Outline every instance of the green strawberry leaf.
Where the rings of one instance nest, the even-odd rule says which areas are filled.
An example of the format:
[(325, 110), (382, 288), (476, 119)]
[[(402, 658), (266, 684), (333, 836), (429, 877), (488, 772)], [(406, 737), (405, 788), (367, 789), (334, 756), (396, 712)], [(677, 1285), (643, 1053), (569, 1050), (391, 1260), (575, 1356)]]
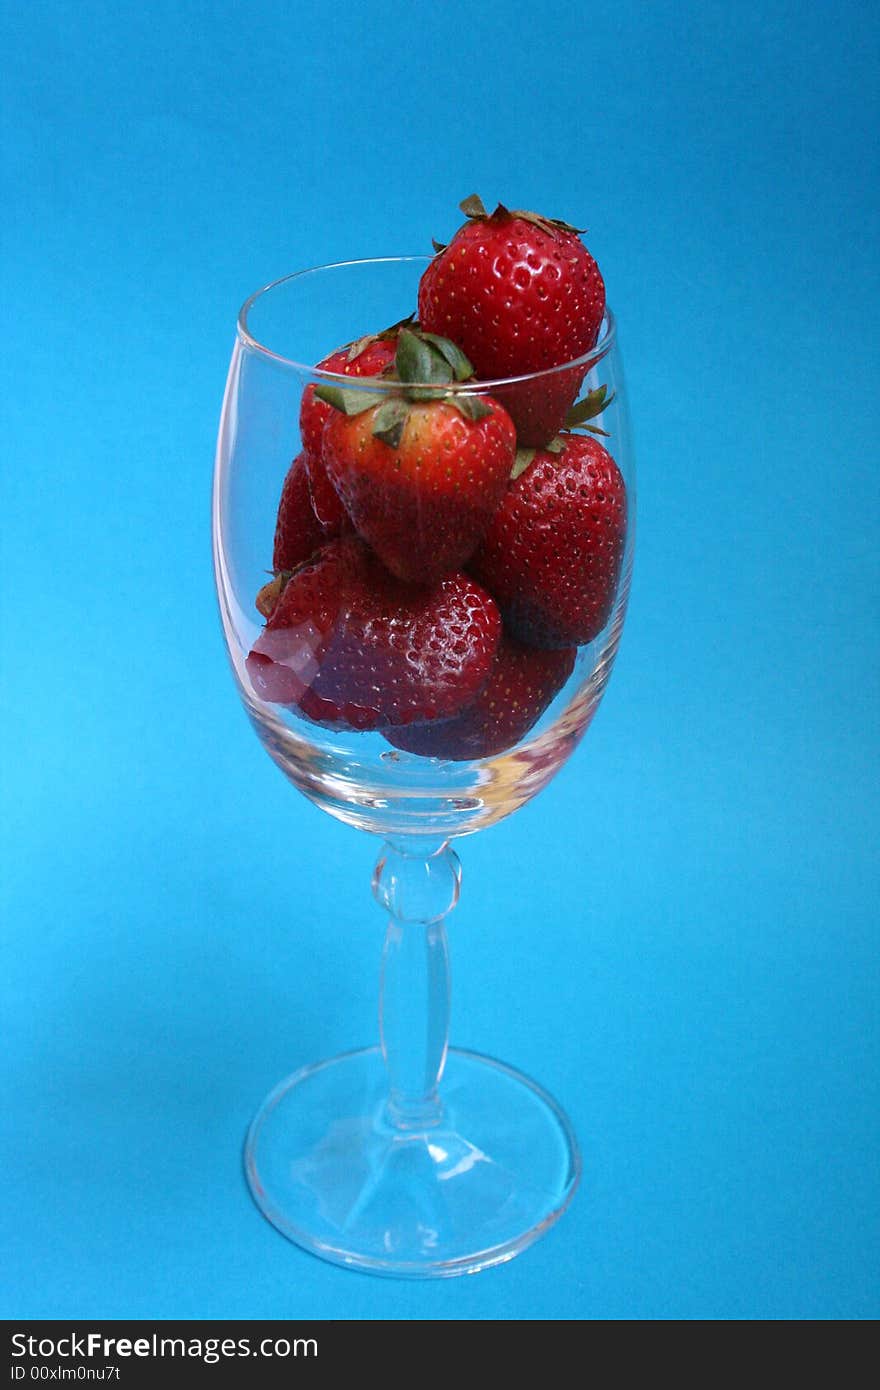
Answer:
[(315, 385), (314, 392), (316, 397), (330, 405), (335, 409), (349, 416), (357, 415), (387, 400), (387, 394), (326, 385)]
[(402, 329), (399, 335), (396, 356), (397, 375), (403, 383), (434, 384), (448, 384), (453, 378), (453, 369), (442, 353), (432, 346), (423, 336), (408, 329)]
[(614, 393), (607, 397), (607, 386), (603, 385), (589, 392), (587, 396), (573, 406), (566, 416), (565, 423), (566, 427), (572, 429), (601, 414), (611, 403), (614, 398)]
[(511, 481), (514, 481), (522, 475), (532, 462), (537, 451), (535, 448), (518, 448), (516, 452), (515, 459), (510, 476)]
[(448, 395), (447, 388), (449, 384), (448, 379), (445, 383), (435, 386), (426, 386), (422, 387), (408, 386), (406, 393), (407, 399), (414, 401), (445, 400)]
[(583, 428), (593, 434), (607, 438), (611, 437), (609, 432), (595, 425), (585, 424)]
[(547, 453), (555, 456), (561, 454), (566, 446), (566, 441), (561, 436), (557, 436), (540, 449), (533, 447), (521, 447), (517, 449), (513, 466), (510, 476), (511, 481), (515, 481), (529, 466), (538, 452)]
[(393, 449), (397, 449), (400, 443), (404, 426), (409, 409), (408, 402), (398, 397), (391, 397), (386, 399), (376, 412), (371, 433)]
[(422, 331), (419, 336), (430, 344), (437, 350), (452, 369), (455, 381), (464, 381), (473, 376), (473, 368), (469, 360), (461, 349), (452, 341), (439, 335)]
[(462, 395), (450, 392), (445, 397), (446, 403), (458, 410), (466, 419), (475, 422), (493, 413), (492, 408), (487, 402), (478, 396), (470, 395)]

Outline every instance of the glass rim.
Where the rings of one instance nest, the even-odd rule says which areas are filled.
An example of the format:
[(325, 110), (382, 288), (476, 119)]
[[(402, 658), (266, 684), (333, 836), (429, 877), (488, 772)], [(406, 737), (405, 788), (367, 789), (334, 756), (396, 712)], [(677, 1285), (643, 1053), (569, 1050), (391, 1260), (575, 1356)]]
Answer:
[[(267, 294), (298, 279), (323, 272), (374, 265), (430, 263), (433, 257), (419, 254), (360, 258), (317, 265), (289, 273), (266, 284), (249, 296), (241, 306), (237, 319), (237, 337), (246, 348), (270, 360), (317, 380), (336, 385), (344, 384), (347, 388), (371, 390), (391, 389), (398, 384), (373, 377), (354, 377), (327, 371), (313, 364), (303, 363), (279, 353), (262, 342), (251, 331), (248, 321), (249, 312)], [(520, 375), (449, 384), (447, 389), (461, 392), (480, 393), (518, 383), (534, 381), (577, 369), (584, 372), (608, 354), (616, 339), (616, 318), (606, 303), (599, 337), (596, 343), (588, 352), (559, 364)], [(409, 383), (415, 387), (436, 387), (436, 383)]]

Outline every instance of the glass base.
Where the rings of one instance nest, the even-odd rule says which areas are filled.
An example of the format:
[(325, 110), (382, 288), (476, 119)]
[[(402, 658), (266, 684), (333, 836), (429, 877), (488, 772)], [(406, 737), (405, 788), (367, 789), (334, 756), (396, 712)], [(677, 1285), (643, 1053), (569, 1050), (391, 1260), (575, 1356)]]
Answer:
[(404, 1277), (444, 1277), (473, 1272), (509, 1260), (546, 1231), (569, 1205), (580, 1175), (580, 1157), (570, 1124), (553, 1099), (525, 1076), (492, 1059), (452, 1048), (449, 1052), (441, 1086), (442, 1116), (431, 1128), (400, 1129), (386, 1119), (387, 1076), (379, 1047), (343, 1054), (297, 1072), (272, 1091), (251, 1125), (245, 1148), (245, 1169), (252, 1193), (263, 1214), (290, 1240), (328, 1261), (381, 1275)]

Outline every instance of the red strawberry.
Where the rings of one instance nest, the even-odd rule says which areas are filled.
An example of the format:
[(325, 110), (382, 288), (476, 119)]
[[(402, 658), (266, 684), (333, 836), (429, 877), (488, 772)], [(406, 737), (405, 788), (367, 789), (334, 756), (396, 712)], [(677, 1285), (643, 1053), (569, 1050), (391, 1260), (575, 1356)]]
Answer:
[(473, 572), (497, 599), (508, 628), (522, 641), (539, 648), (557, 648), (589, 642), (603, 629), (610, 615), (619, 579), (626, 533), (627, 501), (624, 481), (612, 456), (595, 438), (567, 433), (552, 446), (562, 452), (537, 451), (532, 460), (512, 482), (471, 567)]
[[(316, 515), (328, 537), (336, 536), (348, 528), (344, 509), (335, 490), (327, 477), (321, 456), (321, 442), (323, 431), (332, 409), (326, 402), (316, 398), (314, 385), (310, 384), (304, 391), (300, 411), (300, 428), (303, 444), (307, 454), (312, 503)], [(318, 370), (359, 378), (379, 375), (394, 362), (397, 325), (383, 334), (361, 339), (332, 353), (318, 364)]]
[(324, 543), (326, 539), (313, 509), (310, 494), (305, 453), (300, 453), (291, 465), (285, 478), (278, 509), (274, 542), (272, 569), (277, 573), (293, 569), (307, 559)]
[[(381, 336), (366, 338), (336, 350), (319, 363), (315, 370), (357, 378), (378, 376), (394, 362), (396, 347), (396, 328), (390, 337)], [(316, 398), (314, 385), (309, 384), (304, 391), (300, 409), (300, 429), (304, 448), (313, 457), (320, 457), (322, 432), (333, 410), (325, 401)]]
[(245, 663), (256, 694), (269, 702), (292, 705), (312, 721), (334, 729), (373, 729), (451, 716), (472, 699), (488, 677), (502, 628), (496, 604), (475, 581), (463, 574), (452, 575), (431, 591), (404, 585), (390, 575), (362, 541), (349, 536), (330, 543), (290, 578)]
[(572, 672), (577, 652), (574, 647), (553, 651), (542, 651), (522, 645), (503, 635), (488, 681), (472, 703), (450, 719), (417, 725), (387, 733), (386, 738), (396, 747), (425, 756), (454, 760), (467, 760), (493, 756), (510, 748), (521, 740), (537, 721)]
[[(544, 371), (581, 357), (596, 344), (605, 309), (605, 288), (599, 268), (571, 225), (528, 212), (510, 211), (500, 204), (490, 217), (476, 194), (460, 204), (469, 219), (447, 246), (441, 249), (421, 278), (418, 300), (419, 319), (423, 330), (453, 339), (472, 362), (477, 377), (487, 381)], [(540, 447), (556, 435), (577, 395), (585, 373), (580, 367), (493, 392), (513, 417), (520, 445)]]
[(461, 568), (475, 551), (505, 491), (516, 449), (515, 431), (507, 412), (490, 398), (451, 391), (453, 375), (461, 381), (471, 375), (470, 365), (452, 344), (439, 339), (427, 340), (408, 330), (401, 330), (396, 362), (400, 385), (382, 396), (320, 388), (318, 394), (340, 407), (327, 424), (323, 438), (323, 458), (328, 474), (357, 530), (398, 578), (427, 585)]

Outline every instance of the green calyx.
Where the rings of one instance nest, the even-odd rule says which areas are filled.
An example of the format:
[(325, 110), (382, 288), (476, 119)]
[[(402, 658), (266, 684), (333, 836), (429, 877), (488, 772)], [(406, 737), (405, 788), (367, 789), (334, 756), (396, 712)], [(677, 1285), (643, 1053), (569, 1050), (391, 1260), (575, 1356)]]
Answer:
[(391, 388), (382, 391), (325, 385), (315, 386), (315, 396), (346, 415), (354, 416), (378, 406), (372, 427), (372, 434), (394, 449), (399, 446), (407, 416), (412, 405), (420, 401), (439, 400), (451, 405), (469, 420), (476, 421), (492, 413), (490, 406), (478, 396), (456, 392), (449, 388), (473, 378), (473, 368), (465, 354), (449, 339), (411, 327), (411, 319), (394, 326), (397, 342), (394, 371), (383, 378)]
[(465, 354), (450, 340), (435, 334), (404, 328), (399, 333), (395, 364), (397, 375), (402, 383), (446, 385), (467, 380), (473, 376), (473, 368)]
[(510, 480), (514, 481), (519, 478), (531, 464), (538, 450), (532, 447), (526, 448), (525, 447), (516, 449), (515, 459), (510, 474)]
[(350, 416), (359, 414), (385, 401), (388, 397), (388, 393), (326, 385), (316, 385), (314, 389), (315, 396), (342, 413)]
[(591, 391), (571, 408), (565, 419), (565, 427), (570, 430), (582, 428), (596, 435), (610, 437), (608, 431), (587, 422), (602, 414), (605, 408), (610, 405), (614, 398), (614, 392), (607, 396), (607, 386), (603, 385)]
[[(603, 385), (591, 391), (571, 408), (565, 418), (564, 427), (566, 431), (585, 430), (595, 435), (610, 437), (609, 432), (596, 425), (588, 422), (599, 416), (615, 397), (613, 392), (609, 396), (607, 386)], [(510, 476), (511, 481), (518, 479), (530, 465), (538, 452), (560, 455), (567, 444), (564, 436), (558, 435), (541, 449), (533, 448), (518, 448)]]
[(522, 447), (517, 449), (509, 480), (514, 481), (522, 475), (533, 461), (538, 452), (550, 453), (555, 455), (561, 453), (565, 446), (565, 441), (559, 436), (558, 435), (541, 449), (534, 447)]
[(449, 386), (473, 379), (473, 366), (461, 349), (450, 340), (436, 334), (404, 328), (399, 333), (395, 365), (398, 378), (406, 388), (404, 395), (409, 402), (439, 399), (453, 406), (467, 419), (476, 421), (492, 413), (490, 406), (478, 396), (450, 391)]
[(490, 216), (478, 194), (471, 194), (459, 204), (460, 209), (470, 221), (476, 221), (507, 218), (516, 218), (531, 223), (552, 236), (561, 231), (577, 235), (583, 233), (586, 229), (577, 227), (559, 219), (548, 218), (528, 210), (510, 210), (500, 202)]
[(394, 449), (398, 448), (410, 407), (409, 402), (401, 396), (388, 396), (377, 409), (372, 430), (373, 435)]

